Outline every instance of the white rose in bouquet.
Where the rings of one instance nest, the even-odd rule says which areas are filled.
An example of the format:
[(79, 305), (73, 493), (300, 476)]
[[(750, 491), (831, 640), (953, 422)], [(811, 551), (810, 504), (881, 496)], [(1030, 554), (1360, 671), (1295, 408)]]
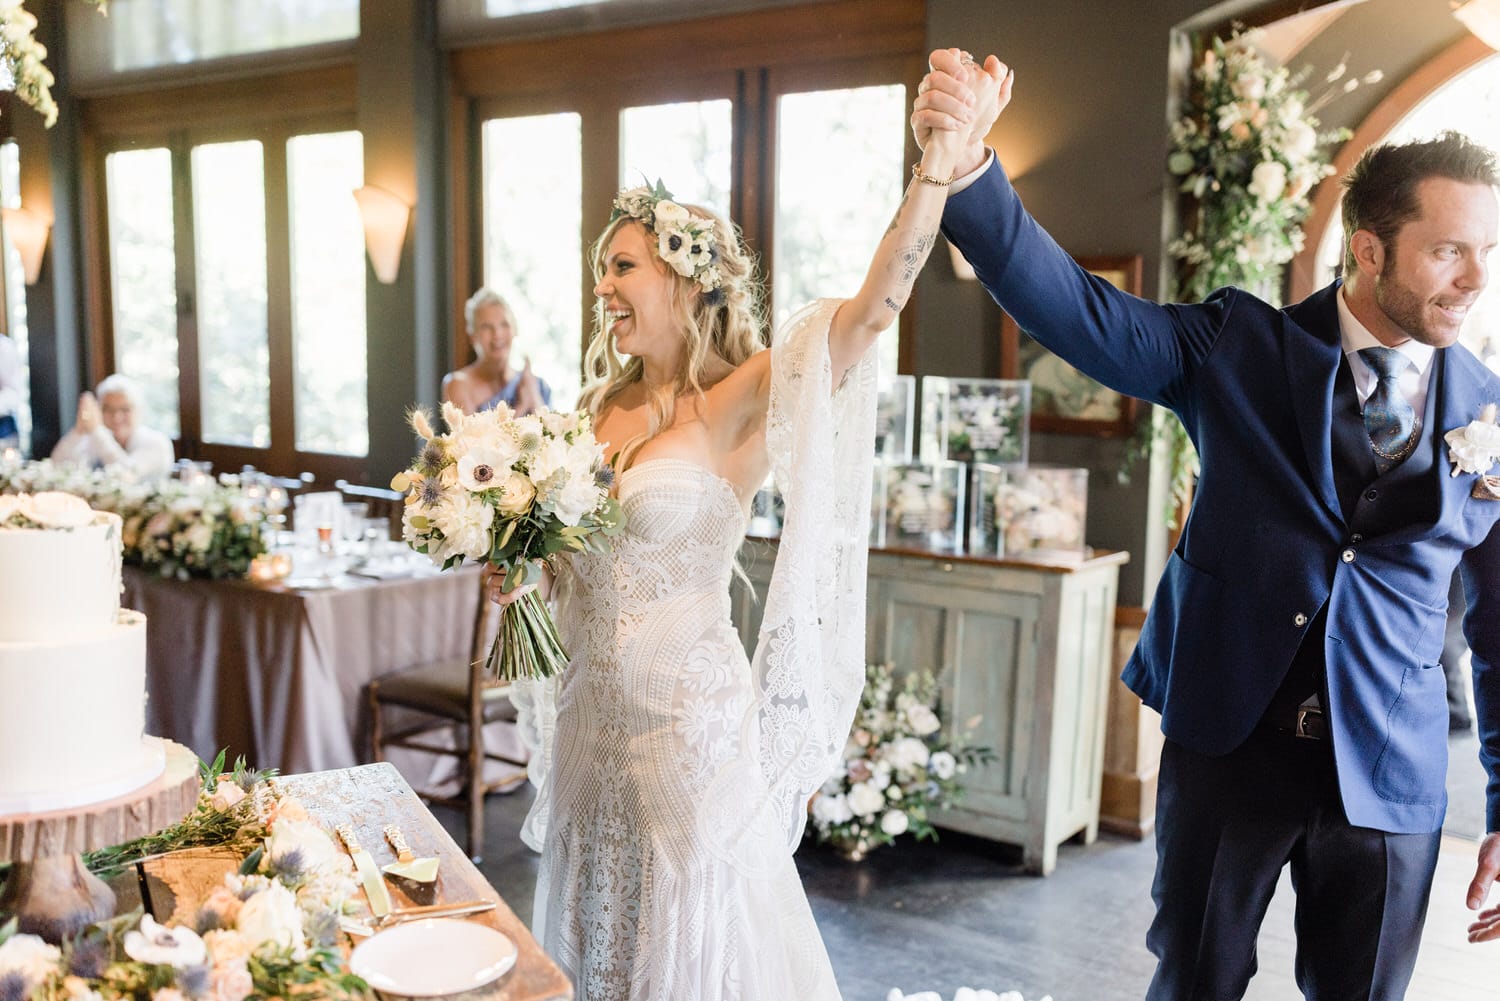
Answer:
[(853, 819), (854, 813), (850, 807), (846, 796), (842, 793), (830, 795), (826, 792), (815, 799), (812, 809), (815, 823), (822, 825), (841, 824)]
[(941, 727), (941, 723), (936, 714), (927, 705), (916, 704), (906, 708), (906, 716), (908, 724), (911, 728), (913, 733), (920, 737), (928, 736), (938, 731)]
[(938, 778), (944, 780), (951, 779), (957, 772), (957, 760), (952, 754), (946, 751), (937, 751), (930, 756), (928, 766), (932, 773)]
[(887, 810), (881, 819), (881, 828), (883, 832), (894, 837), (905, 833), (909, 825), (909, 820), (906, 813), (898, 809)]
[(266, 886), (245, 900), (238, 915), (237, 930), (251, 942), (255, 951), (288, 949), (298, 950), (302, 948), (304, 936), (301, 911), (291, 890), (279, 882), (268, 882)]
[(885, 797), (881, 791), (868, 783), (862, 782), (853, 784), (847, 796), (847, 806), (856, 815), (863, 817), (869, 817), (885, 806)]
[(499, 498), (495, 507), (504, 515), (524, 515), (531, 508), (536, 496), (536, 487), (525, 473), (510, 472), (499, 485)]
[(61, 952), (56, 946), (50, 945), (38, 936), (29, 934), (14, 934), (0, 946), (0, 981), (11, 975), (19, 975), (23, 984), (20, 996), (25, 997), (44, 980), (57, 971), (61, 958)]

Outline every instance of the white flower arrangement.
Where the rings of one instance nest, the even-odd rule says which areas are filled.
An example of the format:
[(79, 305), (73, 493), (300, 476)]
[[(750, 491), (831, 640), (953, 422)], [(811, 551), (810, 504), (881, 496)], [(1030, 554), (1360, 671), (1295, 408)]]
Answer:
[[(1015, 991), (1008, 991), (1000, 993), (985, 989), (978, 990), (967, 987), (959, 987), (954, 995), (953, 1001), (1026, 1001), (1024, 995)], [(926, 991), (913, 994), (905, 994), (894, 988), (887, 994), (886, 1001), (942, 1001), (942, 997), (937, 991)], [(1040, 1001), (1053, 1001), (1049, 995), (1040, 999)]]
[[(47, 49), (33, 37), (38, 20), (24, 6), (21, 0), (0, 0), (0, 83), (9, 83), (4, 89), (13, 89), (19, 99), (40, 113), (49, 129), (56, 122), (58, 111), (50, 89), (55, 80), (45, 63)], [(87, 0), (103, 13), (107, 11), (107, 0)]]
[[(441, 410), (449, 432), (438, 435), (423, 411), (412, 411), (411, 425), (425, 443), (409, 468), (393, 477), (391, 488), (407, 494), (402, 526), (405, 541), (445, 570), (469, 560), (489, 562), (506, 571), (505, 588), (509, 591), (534, 577), (560, 553), (603, 550), (624, 525), (619, 505), (610, 494), (614, 474), (593, 434), (589, 414), (543, 411), (517, 418), (506, 404), (470, 416), (446, 402)], [(553, 676), (568, 660), (549, 612), (536, 592), (530, 592), (505, 609), (486, 667), (503, 680)]]
[(196, 928), (162, 925), (149, 915), (112, 920), (85, 930), (62, 950), (33, 935), (17, 933), (14, 919), (0, 930), (0, 997), (22, 1001), (184, 1001), (189, 998), (238, 1001), (256, 997), (307, 997), (350, 999), (367, 997), (367, 984), (347, 971), (339, 945), (339, 919), (357, 888), (350, 862), (296, 799), (279, 794), (261, 775), (238, 765), (232, 774), (220, 774), (223, 758), (204, 768), (205, 779), (196, 810), (186, 821), (150, 838), (90, 855), (94, 867), (116, 866), (154, 852), (162, 846), (255, 845), (238, 872), (228, 874), (200, 905)]
[(87, 471), (43, 460), (0, 469), (0, 527), (66, 527), (66, 518), (81, 518), (84, 510), (113, 512), (121, 517), (123, 560), (158, 576), (176, 579), (245, 577), (252, 559), (266, 551), (264, 513), (254, 498), (240, 485), (238, 476), (205, 477), (189, 482), (166, 480), (143, 482), (126, 473), (106, 469)]
[(1227, 39), (1214, 38), (1195, 67), (1183, 113), (1171, 127), (1172, 150), (1166, 163), (1187, 200), (1186, 229), (1169, 246), (1169, 252), (1184, 263), (1178, 296), (1196, 302), (1223, 284), (1257, 285), (1278, 281), (1283, 267), (1302, 249), (1304, 238), (1300, 225), (1310, 209), (1310, 194), (1319, 181), (1333, 173), (1326, 147), (1350, 137), (1346, 129), (1320, 132), (1315, 112), (1334, 97), (1382, 79), (1379, 70), (1354, 78), (1343, 62), (1324, 78), (1328, 90), (1313, 102), (1299, 85), (1307, 76), (1270, 63), (1255, 47), (1262, 32), (1238, 30)]
[(722, 270), (718, 267), (719, 255), (712, 220), (694, 215), (672, 199), (671, 194), (658, 179), (655, 185), (636, 187), (619, 192), (614, 200), (610, 223), (622, 217), (630, 217), (644, 224), (657, 237), (657, 253), (675, 272), (696, 282), (704, 295), (717, 295), (724, 281)]
[[(878, 845), (889, 844), (904, 833), (913, 833), (920, 839), (937, 839), (932, 816), (962, 799), (962, 776), (971, 767), (994, 760), (993, 752), (944, 735), (935, 677), (927, 670), (907, 675), (898, 689), (890, 664), (869, 664), (859, 710), (839, 769), (826, 781), (810, 806), (812, 828), (818, 841), (829, 844), (856, 860)], [(965, 737), (980, 720), (974, 718), (965, 729)]]

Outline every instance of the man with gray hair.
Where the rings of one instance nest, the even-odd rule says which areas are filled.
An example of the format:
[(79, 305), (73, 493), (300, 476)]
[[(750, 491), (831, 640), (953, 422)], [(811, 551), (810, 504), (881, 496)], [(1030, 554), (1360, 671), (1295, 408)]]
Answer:
[(128, 470), (143, 479), (165, 476), (169, 473), (175, 460), (172, 440), (161, 432), (138, 424), (139, 395), (133, 383), (123, 375), (114, 374), (101, 381), (94, 393), (85, 392), (80, 396), (75, 426), (60, 439), (50, 455), (53, 460), (92, 468), (117, 467)]

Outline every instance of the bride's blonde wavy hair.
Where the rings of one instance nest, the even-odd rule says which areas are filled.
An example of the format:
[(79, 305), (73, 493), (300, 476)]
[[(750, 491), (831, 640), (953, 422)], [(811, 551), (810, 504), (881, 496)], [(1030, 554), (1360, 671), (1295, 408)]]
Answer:
[[(679, 274), (656, 255), (654, 231), (637, 218), (625, 214), (609, 224), (592, 247), (591, 260), (596, 283), (603, 279), (609, 244), (621, 227), (632, 224), (644, 227), (652, 247), (653, 265), (665, 270), (671, 281), (668, 297), (669, 309), (685, 345), (685, 363), (672, 382), (650, 392), (647, 436), (631, 444), (627, 453), (615, 460), (617, 470), (623, 470), (642, 445), (673, 424), (676, 399), (690, 391), (702, 395), (710, 362), (718, 356), (735, 368), (766, 345), (763, 289), (753, 255), (744, 247), (736, 227), (714, 212), (698, 205), (682, 205), (691, 215), (711, 221), (723, 280), (719, 289), (705, 293), (695, 281)], [(603, 299), (595, 303), (593, 333), (584, 358), (585, 383), (578, 405), (596, 417), (620, 392), (643, 379), (643, 362), (638, 356), (623, 360), (612, 345)]]

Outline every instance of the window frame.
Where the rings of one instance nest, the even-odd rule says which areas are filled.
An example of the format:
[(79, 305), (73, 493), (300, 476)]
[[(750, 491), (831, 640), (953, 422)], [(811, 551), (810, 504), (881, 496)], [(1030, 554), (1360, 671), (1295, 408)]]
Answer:
[[(211, 461), (217, 470), (233, 472), (248, 464), (277, 473), (311, 472), (320, 480), (363, 480), (368, 457), (297, 450), (294, 401), (295, 367), (292, 323), (289, 177), (287, 173), (287, 140), (296, 135), (359, 130), (354, 109), (354, 67), (320, 68), (262, 79), (251, 89), (241, 82), (101, 97), (84, 103), (82, 137), (85, 287), (91, 386), (116, 369), (106, 160), (112, 152), (145, 148), (168, 148), (172, 159), (180, 436), (175, 443), (179, 458)], [(190, 150), (204, 143), (256, 140), (262, 144), (265, 208), (270, 445), (266, 448), (205, 442), (202, 437), (201, 356), (199, 341)], [(161, 125), (170, 107), (170, 126)]]
[[(450, 53), (450, 124), (453, 239), (451, 368), (472, 359), (463, 319), (463, 303), (483, 279), (482, 122), (492, 118), (573, 111), (582, 117), (582, 244), (584, 251), (607, 224), (611, 200), (618, 189), (619, 111), (640, 105), (727, 98), (732, 101), (734, 122), (731, 212), (768, 281), (772, 270), (777, 99), (784, 94), (901, 82), (912, 97), (926, 68), (925, 5), (904, 0), (840, 0), (627, 29), (475, 46)], [(899, 319), (898, 372), (914, 372), (916, 309), (908, 305)], [(584, 351), (591, 332), (593, 279), (584, 260), (579, 261), (579, 289)], [(909, 131), (905, 137), (905, 159), (915, 161), (919, 153)], [(825, 41), (839, 37), (838, 59), (830, 59)]]

